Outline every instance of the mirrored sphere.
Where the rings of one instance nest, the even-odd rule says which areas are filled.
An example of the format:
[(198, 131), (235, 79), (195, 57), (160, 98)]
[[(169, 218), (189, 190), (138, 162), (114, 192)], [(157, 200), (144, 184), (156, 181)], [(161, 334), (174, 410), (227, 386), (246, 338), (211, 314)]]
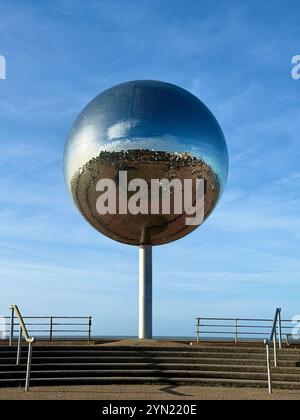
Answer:
[(182, 238), (198, 227), (186, 225), (186, 214), (178, 215), (172, 210), (170, 214), (99, 214), (96, 203), (99, 196), (96, 186), (100, 179), (111, 179), (117, 182), (120, 171), (127, 171), (129, 181), (138, 178), (144, 179), (149, 185), (152, 179), (204, 179), (204, 220), (209, 216), (215, 207), (224, 189), (228, 171), (228, 152), (224, 136), (218, 122), (206, 106), (196, 97), (180, 87), (164, 82), (142, 80), (124, 83), (106, 90), (91, 101), (82, 111), (72, 127), (66, 144), (64, 162), (65, 178), (70, 193), (76, 205), (83, 216), (95, 229), (114, 240), (133, 245), (145, 244), (160, 245)]

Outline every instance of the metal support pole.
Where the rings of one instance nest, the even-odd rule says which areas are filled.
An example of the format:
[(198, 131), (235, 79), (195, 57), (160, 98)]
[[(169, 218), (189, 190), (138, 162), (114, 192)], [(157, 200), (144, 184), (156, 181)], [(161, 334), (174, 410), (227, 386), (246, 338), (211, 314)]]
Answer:
[(238, 319), (235, 319), (235, 342), (237, 345), (238, 341)]
[(273, 338), (274, 354), (274, 365), (276, 368), (278, 364), (277, 357), (277, 339), (276, 328), (275, 330), (274, 336)]
[(20, 324), (19, 331), (18, 343), (17, 350), (17, 356), (16, 365), (18, 366), (20, 365), (21, 351), (22, 334), (22, 328)]
[(14, 335), (14, 307), (11, 307), (11, 314), (10, 331), (10, 335), (9, 346), (12, 346)]
[(51, 315), (50, 320), (50, 328), (49, 337), (50, 341), (52, 341), (53, 335), (53, 318)]
[(30, 341), (28, 351), (27, 367), (26, 374), (25, 391), (27, 391), (29, 390), (30, 380), (31, 367), (32, 353), (32, 344)]
[(272, 374), (271, 367), (270, 352), (270, 348), (269, 343), (266, 339), (265, 341), (266, 349), (267, 359), (267, 363), (268, 381), (268, 388), (269, 394), (272, 394)]
[(278, 317), (279, 333), (279, 349), (282, 349), (282, 325), (281, 312), (281, 308), (279, 311)]
[(152, 339), (152, 245), (141, 245), (139, 248), (139, 339)]

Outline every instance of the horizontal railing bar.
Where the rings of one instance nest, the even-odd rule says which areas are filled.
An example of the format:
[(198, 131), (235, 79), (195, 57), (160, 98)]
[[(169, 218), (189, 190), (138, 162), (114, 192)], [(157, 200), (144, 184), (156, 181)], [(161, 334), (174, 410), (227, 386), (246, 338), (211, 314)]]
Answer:
[[(86, 326), (90, 324), (86, 323), (54, 323), (53, 321), (52, 325), (77, 325)], [(30, 325), (47, 326), (51, 324), (47, 323), (28, 323), (25, 325)], [(21, 324), (15, 323), (14, 324), (15, 328)], [(5, 325), (11, 325), (7, 323), (6, 323)]]
[(49, 329), (45, 330), (33, 329), (28, 329), (28, 332), (33, 333), (38, 332), (42, 332), (50, 334), (49, 333)]
[[(49, 318), (56, 319), (87, 319), (87, 320), (91, 317), (87, 316), (83, 317), (59, 316), (24, 316), (23, 319), (51, 319)], [(12, 318), (10, 317), (5, 316), (4, 319), (6, 319), (10, 320)], [(18, 319), (18, 317), (14, 317), (14, 319)]]
[[(229, 326), (213, 325), (197, 325), (203, 328), (201, 329), (210, 327), (217, 328), (225, 328), (223, 329), (230, 328), (235, 328), (235, 326), (233, 325)], [(238, 329), (243, 328), (251, 328), (264, 329), (268, 329), (268, 327), (261, 326), (263, 327), (257, 326), (244, 326), (238, 325)], [(282, 328), (282, 330), (284, 334), (284, 330), (291, 329), (295, 328), (293, 327), (286, 327)], [(235, 329), (234, 330), (235, 332)]]
[[(80, 322), (53, 322), (52, 325), (81, 325), (86, 327), (89, 324), (83, 324)], [(26, 325), (34, 325), (41, 326), (46, 325), (44, 326), (50, 325), (48, 321), (48, 323), (42, 322), (36, 322), (38, 323), (32, 322), (27, 322)], [(15, 322), (14, 326), (17, 327), (20, 325), (16, 323)], [(8, 324), (7, 324), (5, 325), (10, 325)]]
[(87, 331), (85, 330), (53, 330), (53, 333), (87, 333)]
[[(230, 328), (235, 326), (233, 324), (229, 325), (228, 324), (224, 325), (218, 324), (197, 324), (201, 327), (211, 327), (226, 328)], [(269, 329), (270, 327), (271, 326), (249, 325), (242, 325), (238, 324), (238, 328), (258, 328), (263, 329), (261, 328)], [(289, 327), (292, 328), (294, 327)]]
[[(250, 326), (244, 325), (246, 326), (240, 325), (238, 325), (238, 328), (265, 328), (267, 329), (271, 327), (268, 326)], [(287, 329), (292, 329), (296, 327), (292, 326), (285, 326), (287, 327), (282, 327), (282, 330)]]
[(52, 319), (87, 319), (87, 321), (90, 317), (89, 316), (81, 317), (76, 317), (60, 316), (52, 316)]
[[(57, 325), (66, 326), (86, 326), (89, 324), (77, 323), (52, 323), (52, 325), (54, 325), (59, 326)], [(37, 324), (32, 324), (35, 325)], [(28, 325), (30, 325), (29, 323)]]
[[(26, 325), (33, 326), (47, 326), (50, 324), (48, 323), (26, 323)], [(18, 323), (14, 323), (15, 328), (16, 327), (20, 325)]]
[[(63, 327), (67, 326), (74, 327), (81, 327), (85, 326), (88, 327), (88, 325), (76, 324), (52, 324), (53, 326), (55, 325), (57, 327)], [(49, 327), (44, 331), (49, 331), (50, 325), (51, 324), (46, 325), (30, 324), (29, 323), (30, 327), (27, 329), (32, 331), (32, 327)], [(14, 331), (17, 331), (17, 328), (14, 328)], [(15, 327), (18, 327), (18, 325), (15, 325)], [(53, 331), (53, 328), (52, 329)]]
[[(42, 332), (49, 333), (49, 329), (28, 329), (29, 332)], [(68, 332), (68, 331), (72, 332), (70, 331), (85, 331), (86, 333), (86, 330), (77, 329), (75, 330), (64, 330)], [(52, 329), (52, 332), (60, 331), (62, 330)]]
[[(226, 329), (230, 328), (235, 330), (235, 326), (233, 325), (229, 326), (211, 325), (201, 325), (199, 326), (203, 329), (202, 330), (209, 327), (210, 328), (215, 328)], [(242, 326), (238, 325), (238, 330), (243, 329), (251, 329), (255, 328), (260, 330), (263, 329), (267, 330), (269, 333), (268, 328), (269, 327), (260, 327), (258, 326), (254, 327)], [(287, 328), (282, 328), (282, 334), (289, 333), (289, 332), (284, 330), (290, 330), (294, 328), (295, 327), (285, 327)]]
[[(66, 331), (62, 330), (60, 331), (54, 331), (53, 333), (57, 334), (62, 333), (80, 333), (84, 334), (85, 333), (86, 335), (87, 331), (79, 330), (81, 331)], [(49, 333), (49, 331), (41, 331), (37, 330), (32, 332), (36, 333), (41, 334), (46, 337), (48, 337)]]
[[(199, 317), (195, 319), (198, 320), (202, 320), (222, 321), (247, 321), (252, 322), (250, 321), (263, 322), (268, 322), (272, 323), (274, 321), (270, 319), (264, 319), (254, 318), (250, 319), (246, 318), (211, 318), (203, 317)], [(295, 323), (300, 322), (300, 318), (299, 320), (293, 319), (289, 320), (283, 320), (280, 322), (285, 323)]]
[(203, 320), (207, 321), (205, 320), (218, 321), (234, 321), (238, 318), (210, 318), (198, 317), (200, 318), (196, 318), (196, 320)]
[[(202, 331), (202, 335), (205, 334), (221, 334), (219, 333), (225, 334), (229, 334), (233, 335), (234, 333), (234, 331)], [(267, 333), (251, 332), (241, 332), (238, 334), (243, 335), (260, 335), (265, 336), (266, 334)]]
[(198, 324), (198, 326), (205, 327), (217, 327), (224, 328), (229, 327), (227, 328), (233, 327), (233, 324), (219, 325), (221, 324)]
[(261, 319), (235, 318), (208, 318), (198, 317), (200, 318), (196, 318), (196, 320), (200, 320), (210, 321), (208, 320), (215, 321), (237, 321), (260, 322), (268, 322), (272, 323), (273, 321), (274, 320), (266, 319)]

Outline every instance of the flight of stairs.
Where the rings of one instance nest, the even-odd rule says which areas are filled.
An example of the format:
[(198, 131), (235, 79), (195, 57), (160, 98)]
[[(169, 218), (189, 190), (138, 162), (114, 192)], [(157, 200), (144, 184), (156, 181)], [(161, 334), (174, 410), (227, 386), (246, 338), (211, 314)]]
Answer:
[[(204, 343), (198, 345), (195, 343), (191, 346), (137, 346), (69, 345), (37, 345), (33, 347), (33, 352), (31, 378), (31, 386), (50, 385), (114, 384), (155, 384), (254, 387), (267, 387), (266, 351), (263, 345), (254, 344)], [(273, 370), (273, 388), (300, 389), (300, 350), (295, 347), (282, 349), (279, 354), (279, 367)], [(22, 347), (21, 366), (16, 366), (16, 347), (1, 346), (0, 348), (0, 386), (4, 387), (23, 386), (25, 381), (27, 354), (27, 346)]]

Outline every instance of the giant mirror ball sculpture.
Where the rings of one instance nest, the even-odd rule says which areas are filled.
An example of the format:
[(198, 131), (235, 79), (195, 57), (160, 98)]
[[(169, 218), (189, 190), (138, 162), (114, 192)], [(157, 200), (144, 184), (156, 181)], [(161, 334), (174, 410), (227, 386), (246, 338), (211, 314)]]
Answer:
[(101, 215), (97, 212), (96, 203), (100, 193), (96, 189), (97, 182), (101, 179), (110, 179), (118, 182), (119, 171), (127, 171), (129, 181), (136, 178), (142, 178), (150, 185), (152, 179), (193, 179), (204, 179), (204, 220), (211, 214), (221, 195), (227, 179), (228, 167), (228, 152), (224, 136), (218, 122), (206, 106), (196, 97), (184, 89), (169, 83), (147, 80), (140, 80), (123, 83), (106, 90), (92, 100), (83, 110), (77, 118), (71, 130), (66, 144), (64, 162), (66, 183), (74, 202), (85, 219), (98, 231), (110, 238), (123, 243), (134, 245), (162, 245), (184, 237), (199, 226), (186, 225), (186, 213), (176, 214), (172, 208), (169, 214), (109, 214)]

